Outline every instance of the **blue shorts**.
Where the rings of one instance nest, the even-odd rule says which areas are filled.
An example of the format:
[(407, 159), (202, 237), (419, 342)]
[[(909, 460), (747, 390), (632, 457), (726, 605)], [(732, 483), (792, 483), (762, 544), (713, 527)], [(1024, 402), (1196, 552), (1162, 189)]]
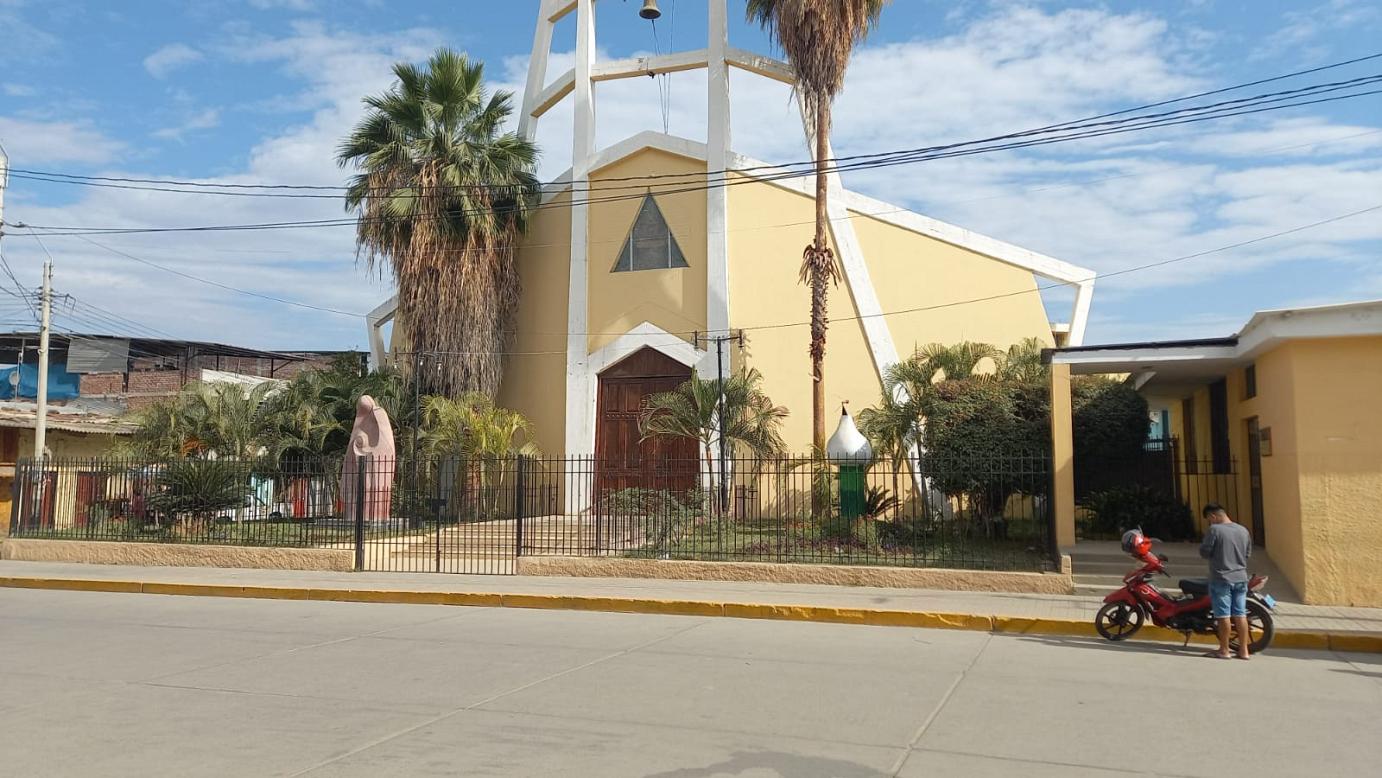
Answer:
[(1246, 597), (1249, 585), (1245, 582), (1233, 583), (1210, 580), (1209, 585), (1209, 592), (1212, 602), (1213, 617), (1217, 619), (1235, 617), (1243, 617), (1247, 615), (1246, 604)]

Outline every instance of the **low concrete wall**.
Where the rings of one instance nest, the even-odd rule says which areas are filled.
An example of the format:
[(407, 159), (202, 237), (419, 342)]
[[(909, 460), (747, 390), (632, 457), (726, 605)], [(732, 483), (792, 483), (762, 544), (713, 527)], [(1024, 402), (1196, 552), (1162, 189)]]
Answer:
[(354, 569), (353, 551), (349, 549), (308, 549), (178, 544), (101, 542), (91, 541), (6, 538), (0, 545), (0, 559), (19, 561), (61, 562), (118, 565), (243, 568), (348, 572)]
[(613, 558), (558, 557), (521, 557), (516, 561), (519, 575), (733, 581), (929, 589), (965, 591), (1060, 594), (1073, 594), (1073, 580), (1069, 573), (1034, 573), (945, 569), (739, 562), (708, 562)]

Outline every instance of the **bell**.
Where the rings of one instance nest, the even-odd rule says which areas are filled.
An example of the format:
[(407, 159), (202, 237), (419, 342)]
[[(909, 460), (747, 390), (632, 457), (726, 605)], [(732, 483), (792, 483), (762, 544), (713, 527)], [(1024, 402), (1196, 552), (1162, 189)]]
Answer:
[(639, 12), (640, 17), (646, 20), (655, 20), (661, 17), (662, 14), (657, 5), (657, 0), (644, 0), (643, 6)]

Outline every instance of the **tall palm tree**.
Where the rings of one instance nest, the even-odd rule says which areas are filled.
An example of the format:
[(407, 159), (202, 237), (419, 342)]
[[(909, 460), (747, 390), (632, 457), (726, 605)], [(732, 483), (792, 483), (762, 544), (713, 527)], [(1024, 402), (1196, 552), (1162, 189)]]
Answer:
[(811, 355), (813, 388), (813, 446), (817, 453), (823, 452), (826, 445), (824, 377), (824, 359), (827, 328), (828, 286), (839, 279), (839, 270), (827, 241), (827, 164), (832, 102), (843, 87), (844, 75), (854, 46), (865, 38), (877, 22), (887, 0), (748, 0), (746, 13), (749, 21), (757, 23), (775, 37), (796, 72), (796, 87), (803, 101), (804, 113), (815, 137), (816, 198), (815, 233), (813, 241), (804, 251), (800, 280), (811, 288)]
[(539, 184), (532, 172), (538, 152), (532, 143), (500, 128), (512, 112), (511, 92), (487, 93), (482, 64), (450, 50), (440, 48), (423, 67), (401, 62), (392, 68), (397, 80), (388, 93), (364, 98), (369, 111), (340, 146), (336, 161), (359, 168), (346, 193), (346, 209), (357, 213), (357, 250), (372, 270), (382, 264), (392, 272), (398, 288), (398, 316), (406, 334), (406, 349), (414, 354), (442, 352), (441, 370), (426, 374), (425, 390), (449, 395), (477, 390), (493, 397), (502, 381), (502, 353), (509, 340), (520, 290), (514, 249), (539, 198)]

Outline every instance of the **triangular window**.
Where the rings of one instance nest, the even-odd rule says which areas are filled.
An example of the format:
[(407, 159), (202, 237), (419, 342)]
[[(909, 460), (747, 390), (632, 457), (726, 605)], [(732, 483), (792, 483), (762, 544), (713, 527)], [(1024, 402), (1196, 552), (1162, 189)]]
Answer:
[(613, 272), (620, 272), (677, 268), (684, 268), (688, 266), (684, 256), (652, 195), (647, 195), (642, 203), (632, 228), (619, 253)]

